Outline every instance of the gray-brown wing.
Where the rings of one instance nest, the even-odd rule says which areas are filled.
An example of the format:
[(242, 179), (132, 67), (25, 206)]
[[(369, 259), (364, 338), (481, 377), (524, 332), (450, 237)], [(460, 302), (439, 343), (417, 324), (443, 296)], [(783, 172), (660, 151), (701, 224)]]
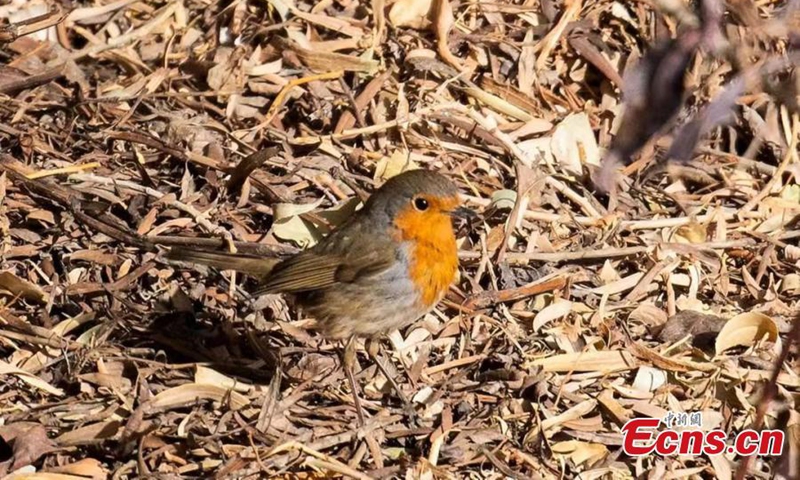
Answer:
[(368, 276), (377, 274), (391, 267), (396, 260), (396, 250), (390, 245), (373, 245), (372, 246), (356, 249), (343, 255), (332, 252), (321, 252), (314, 249), (301, 253), (294, 257), (287, 260), (276, 266), (257, 293), (299, 293), (326, 288), (339, 283), (351, 283)]

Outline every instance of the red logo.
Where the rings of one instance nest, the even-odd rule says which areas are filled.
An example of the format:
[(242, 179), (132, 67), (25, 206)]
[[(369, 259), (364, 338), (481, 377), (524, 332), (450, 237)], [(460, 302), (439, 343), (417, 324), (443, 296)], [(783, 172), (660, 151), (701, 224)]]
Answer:
[[(706, 431), (698, 429), (673, 429), (671, 424), (656, 418), (639, 418), (628, 421), (622, 428), (623, 438), (623, 451), (629, 456), (640, 456), (655, 453), (662, 456), (679, 455), (716, 455), (724, 453), (734, 453), (740, 455), (778, 456), (782, 453), (784, 442), (784, 432), (780, 430), (766, 430), (759, 432), (752, 430), (745, 430), (737, 434), (728, 446), (728, 436), (723, 430), (717, 429)], [(656, 430), (663, 423), (668, 427), (664, 430)], [(691, 425), (696, 428), (701, 425)]]

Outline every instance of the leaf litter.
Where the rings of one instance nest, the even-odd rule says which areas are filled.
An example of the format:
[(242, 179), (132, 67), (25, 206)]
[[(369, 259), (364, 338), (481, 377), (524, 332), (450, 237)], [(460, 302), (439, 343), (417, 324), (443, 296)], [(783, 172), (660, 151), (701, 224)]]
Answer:
[[(213, 2), (158, 0), (54, 3), (38, 0), (0, 4), (0, 228), (3, 238), (0, 272), (0, 437), (7, 446), (0, 468), (12, 478), (454, 478), (745, 478), (797, 478), (800, 425), (798, 178), (800, 5), (796, 1), (594, 2), (457, 3), (442, 0)], [(458, 227), (461, 278), (434, 312), (382, 342), (380, 370), (359, 346), (357, 377), (368, 422), (360, 429), (336, 345), (324, 340), (280, 296), (249, 297), (256, 280), (221, 269), (195, 269), (165, 261), (166, 248), (189, 246), (277, 258), (311, 245), (347, 218), (367, 194), (392, 175), (415, 167), (448, 173), (480, 216)], [(703, 411), (704, 428), (785, 430), (788, 440), (782, 458), (625, 456), (620, 429), (629, 418)], [(413, 423), (385, 376), (391, 375), (417, 410)]]

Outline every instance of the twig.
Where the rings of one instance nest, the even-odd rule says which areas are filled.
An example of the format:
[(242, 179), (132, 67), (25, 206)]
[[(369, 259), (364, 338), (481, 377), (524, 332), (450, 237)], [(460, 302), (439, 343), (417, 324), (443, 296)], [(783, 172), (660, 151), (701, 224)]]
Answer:
[(10, 25), (0, 27), (0, 43), (6, 43), (11, 42), (20, 37), (42, 30), (49, 28), (63, 21), (65, 17), (62, 7), (56, 4), (52, 6), (50, 12)]
[(423, 369), (423, 374), (430, 375), (448, 370), (452, 368), (457, 368), (477, 362), (487, 357), (483, 354), (476, 354), (478, 355), (473, 355), (456, 359), (442, 364), (436, 365)]
[(49, 69), (41, 73), (33, 75), (20, 79), (7, 81), (0, 84), (0, 94), (7, 94), (11, 95), (41, 85), (46, 84), (52, 81), (60, 78), (64, 76), (64, 65)]
[(494, 137), (498, 139), (506, 150), (517, 160), (521, 162), (526, 166), (530, 168), (534, 167), (536, 158), (531, 152), (521, 150), (511, 137), (498, 129), (496, 124), (485, 117), (473, 109), (460, 104), (457, 104), (451, 108), (466, 115), (474, 121), (480, 126), (491, 133)]
[[(611, 248), (582, 250), (570, 252), (510, 252), (506, 254), (508, 260), (512, 262), (527, 261), (537, 261), (553, 263), (565, 261), (574, 261), (622, 257), (644, 253), (652, 249), (652, 246), (643, 246), (639, 247)], [(478, 252), (461, 252), (460, 257), (464, 259), (478, 259), (483, 256)]]
[(77, 8), (73, 10), (67, 15), (65, 23), (68, 25), (102, 16), (124, 8), (137, 2), (139, 0), (117, 0), (117, 1), (109, 4), (96, 7), (89, 7)]
[[(166, 195), (159, 191), (133, 182), (103, 177), (93, 174), (73, 174), (69, 178), (75, 180), (126, 188), (139, 193), (143, 193), (157, 199), (161, 199)], [(231, 243), (233, 239), (230, 232), (212, 223), (206, 218), (207, 212), (201, 212), (190, 205), (177, 200), (173, 200), (166, 203), (192, 216), (195, 222), (211, 233), (219, 235)]]
[[(704, 223), (723, 220), (728, 221), (736, 218), (738, 214), (731, 212), (723, 212), (694, 216), (677, 217), (646, 220), (623, 220), (619, 222), (619, 229), (625, 231), (650, 230), (682, 226), (693, 222)], [(594, 218), (583, 216), (565, 216), (567, 215), (527, 209), (524, 214), (524, 218), (531, 221), (573, 223), (583, 226), (598, 226), (609, 220), (602, 218)], [(491, 203), (491, 199), (465, 195), (465, 199), (472, 204), (485, 207)], [(748, 212), (743, 214), (743, 218), (763, 218), (763, 215), (757, 212)]]
[(315, 81), (330, 80), (339, 78), (345, 73), (341, 70), (338, 70), (329, 72), (291, 80), (280, 91), (273, 101), (263, 121), (254, 128), (260, 130), (269, 125), (278, 113), (280, 109), (283, 105), (286, 97), (291, 90), (298, 86)]
[(754, 209), (758, 204), (772, 192), (773, 188), (777, 183), (782, 181), (782, 175), (791, 162), (800, 163), (797, 152), (798, 132), (798, 118), (794, 115), (791, 136), (791, 141), (785, 156), (777, 169), (761, 191), (747, 202), (739, 211), (739, 215), (747, 213)]
[[(783, 365), (787, 360), (793, 344), (796, 342), (800, 345), (800, 313), (798, 313), (794, 319), (793, 326), (783, 347), (779, 356), (775, 361), (771, 375), (763, 390), (762, 396), (756, 407), (756, 415), (753, 423), (752, 430), (759, 430), (763, 425), (766, 412), (776, 395), (778, 390), (777, 385), (779, 376)], [(745, 456), (740, 463), (736, 471), (735, 480), (744, 480), (755, 454)]]
[(537, 71), (541, 70), (544, 66), (551, 52), (564, 32), (570, 22), (572, 22), (580, 11), (582, 6), (581, 0), (569, 0), (565, 3), (566, 7), (558, 22), (554, 28), (548, 32), (546, 36), (536, 45), (537, 49), (541, 44), (541, 50), (535, 62), (534, 66)]
[(602, 216), (586, 198), (580, 195), (562, 182), (551, 176), (547, 176), (545, 181), (549, 185), (564, 195), (579, 206), (584, 213), (588, 216), (598, 218)]
[(362, 128), (350, 129), (345, 130), (340, 133), (327, 135), (297, 137), (292, 139), (288, 139), (292, 145), (311, 145), (318, 144), (326, 140), (340, 140), (352, 138), (375, 133), (398, 127), (405, 127), (423, 120), (429, 113), (453, 108), (459, 104), (451, 103), (442, 103), (430, 107), (422, 108), (413, 113), (410, 113), (407, 118), (392, 120)]
[(476, 309), (485, 308), (494, 304), (520, 300), (520, 299), (559, 289), (565, 286), (567, 282), (566, 276), (560, 275), (556, 275), (549, 278), (543, 278), (529, 284), (521, 287), (502, 290), (492, 290), (484, 291), (468, 299), (463, 308), (472, 309)]
[(149, 21), (137, 29), (117, 37), (112, 37), (105, 43), (92, 45), (71, 54), (65, 57), (58, 58), (49, 63), (53, 65), (57, 65), (65, 63), (70, 60), (76, 61), (85, 57), (98, 54), (139, 40), (147, 36), (175, 13), (176, 9), (178, 8), (179, 2), (172, 2), (167, 5), (155, 16)]
[(112, 130), (103, 133), (104, 137), (140, 144), (151, 147), (173, 156), (183, 161), (191, 162), (208, 167), (223, 171), (226, 171), (226, 167), (216, 160), (193, 152), (186, 152), (179, 148), (170, 145), (161, 140), (151, 136), (135, 132), (117, 131)]
[(49, 176), (73, 173), (96, 168), (101, 165), (97, 162), (92, 162), (84, 164), (77, 164), (59, 168), (39, 171), (26, 175), (27, 179), (34, 180)]
[[(302, 452), (325, 463), (314, 462), (310, 462), (312, 464), (316, 463), (318, 466), (322, 466), (333, 469), (338, 473), (361, 480), (372, 480), (370, 477), (349, 467), (341, 462), (325, 454), (304, 445), (296, 441), (290, 441), (275, 447), (266, 453), (265, 457), (270, 457), (279, 453), (294, 450)], [(305, 461), (309, 463), (309, 458)]]

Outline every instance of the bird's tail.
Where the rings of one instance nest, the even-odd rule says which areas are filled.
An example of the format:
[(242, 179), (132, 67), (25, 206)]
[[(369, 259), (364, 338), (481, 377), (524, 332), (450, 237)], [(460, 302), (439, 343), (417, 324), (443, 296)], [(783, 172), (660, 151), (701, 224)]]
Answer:
[(261, 279), (265, 278), (279, 261), (277, 258), (268, 258), (245, 254), (203, 250), (183, 247), (173, 247), (166, 253), (165, 258), (171, 262), (197, 264), (224, 270), (234, 270)]

